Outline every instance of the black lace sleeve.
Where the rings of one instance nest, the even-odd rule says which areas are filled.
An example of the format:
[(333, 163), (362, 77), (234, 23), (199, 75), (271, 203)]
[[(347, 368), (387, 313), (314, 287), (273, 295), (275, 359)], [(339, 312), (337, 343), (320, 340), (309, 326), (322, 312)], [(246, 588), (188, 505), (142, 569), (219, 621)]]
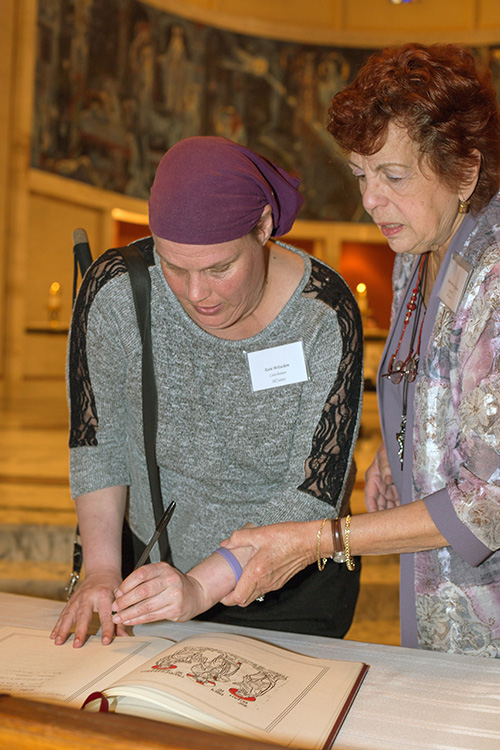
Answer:
[(329, 268), (312, 258), (311, 277), (303, 293), (307, 297), (321, 300), (336, 312), (342, 339), (342, 355), (336, 379), (330, 391), (320, 420), (313, 436), (312, 449), (305, 463), (305, 480), (298, 488), (340, 509), (340, 502), (349, 496), (353, 478), (351, 457), (358, 431), (358, 420), (362, 397), (363, 377), (363, 336), (361, 319), (358, 307), (352, 294), (343, 279)]
[[(89, 311), (97, 294), (108, 281), (128, 271), (121, 255), (117, 249), (111, 249), (100, 256), (86, 273), (81, 285), (73, 311), (69, 344), (68, 371), (68, 384), (70, 411), (70, 427), (69, 444), (70, 448), (97, 445), (98, 416), (89, 373), (86, 342)], [(148, 265), (153, 265), (153, 238), (147, 238), (134, 243), (143, 254)]]

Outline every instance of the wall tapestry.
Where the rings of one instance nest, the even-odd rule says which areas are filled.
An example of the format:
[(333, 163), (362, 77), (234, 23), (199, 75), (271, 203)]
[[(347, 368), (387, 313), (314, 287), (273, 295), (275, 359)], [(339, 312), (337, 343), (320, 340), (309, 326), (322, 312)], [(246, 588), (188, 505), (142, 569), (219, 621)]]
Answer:
[[(336, 152), (333, 140), (324, 127), (331, 97), (354, 76), (373, 50), (335, 47), (280, 41), (230, 32), (176, 16), (135, 0), (39, 0), (32, 166), (99, 187), (147, 200), (157, 164), (166, 150), (180, 139), (195, 135), (222, 135), (250, 147), (301, 177), (305, 202), (299, 218), (319, 220), (363, 221), (368, 219), (361, 206), (357, 185)], [(479, 51), (489, 57), (497, 82), (500, 77), (500, 48)]]

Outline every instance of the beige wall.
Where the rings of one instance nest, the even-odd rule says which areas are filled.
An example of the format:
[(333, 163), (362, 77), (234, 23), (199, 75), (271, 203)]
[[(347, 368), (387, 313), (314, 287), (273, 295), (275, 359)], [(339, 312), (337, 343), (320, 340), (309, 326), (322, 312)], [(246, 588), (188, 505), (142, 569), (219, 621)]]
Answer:
[(35, 3), (21, 0), (2, 0), (0, 14), (0, 46), (9, 52), (9, 60), (2, 55), (8, 76), (5, 107), (1, 111), (1, 131), (6, 134), (4, 157), (0, 164), (2, 184), (0, 214), (3, 218), (0, 239), (0, 263), (3, 271), (1, 287), (3, 307), (2, 354), (2, 375), (11, 375), (14, 380), (22, 377), (21, 360), (25, 345), (21, 322), (25, 298), (29, 293), (29, 287), (26, 283), (27, 213), (29, 202), (29, 193), (27, 182), (29, 163), (30, 129), (32, 105), (31, 88), (33, 73), (35, 26)]
[(343, 44), (349, 46), (379, 46), (402, 41), (452, 41), (474, 43), (498, 42), (500, 36), (500, 3), (496, 0), (417, 0), (409, 4), (394, 5), (387, 0), (283, 0), (168, 0), (150, 0), (150, 4), (189, 17), (245, 33), (317, 43)]
[(12, 100), (12, 83), (13, 39), (14, 35), (12, 14), (8, 2), (2, 2), (0, 6), (0, 44), (2, 44), (3, 53), (0, 57), (0, 80), (2, 84), (0, 88), (0, 232), (0, 371), (0, 376), (2, 372), (5, 358), (5, 333), (6, 275), (5, 233), (7, 226), (7, 206), (9, 165), (9, 158), (11, 135), (10, 107)]
[[(55, 280), (62, 284), (61, 320), (67, 324), (70, 314), (72, 274), (72, 230), (80, 225), (86, 228), (95, 255), (114, 243), (112, 210), (117, 209), (146, 217), (146, 206), (144, 202), (89, 187), (80, 183), (30, 169), (30, 139), (36, 34), (36, 0), (0, 0), (0, 15), (0, 158), (0, 376), (3, 389), (16, 391), (34, 379), (56, 380), (63, 390), (65, 337), (28, 333), (26, 328), (47, 319), (48, 286)], [(378, 46), (405, 40), (436, 41), (463, 41), (471, 44), (500, 42), (500, 2), (496, 0), (421, 0), (410, 5), (392, 6), (388, 0), (291, 0), (191, 0), (149, 0), (152, 4), (178, 14), (237, 31), (279, 38), (351, 46)], [(338, 262), (341, 239), (377, 241), (377, 230), (369, 226), (297, 222), (293, 236), (314, 238), (317, 254), (334, 265)]]

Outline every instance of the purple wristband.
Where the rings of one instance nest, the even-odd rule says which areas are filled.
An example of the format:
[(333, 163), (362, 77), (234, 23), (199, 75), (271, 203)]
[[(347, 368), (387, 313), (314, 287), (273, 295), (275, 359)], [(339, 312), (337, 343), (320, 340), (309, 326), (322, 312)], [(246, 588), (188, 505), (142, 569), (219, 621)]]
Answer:
[(226, 560), (229, 564), (232, 569), (236, 579), (236, 583), (238, 582), (241, 576), (242, 572), (242, 568), (239, 562), (233, 553), (229, 550), (220, 546), (215, 552), (221, 554)]

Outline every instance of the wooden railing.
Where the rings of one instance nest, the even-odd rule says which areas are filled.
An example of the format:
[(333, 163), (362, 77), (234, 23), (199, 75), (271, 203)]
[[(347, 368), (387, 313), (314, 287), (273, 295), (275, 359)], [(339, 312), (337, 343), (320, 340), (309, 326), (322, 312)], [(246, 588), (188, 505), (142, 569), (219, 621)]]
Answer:
[(129, 716), (114, 714), (87, 713), (68, 707), (0, 695), (0, 748), (7, 750), (139, 750), (227, 750), (276, 750), (279, 745), (226, 735)]

